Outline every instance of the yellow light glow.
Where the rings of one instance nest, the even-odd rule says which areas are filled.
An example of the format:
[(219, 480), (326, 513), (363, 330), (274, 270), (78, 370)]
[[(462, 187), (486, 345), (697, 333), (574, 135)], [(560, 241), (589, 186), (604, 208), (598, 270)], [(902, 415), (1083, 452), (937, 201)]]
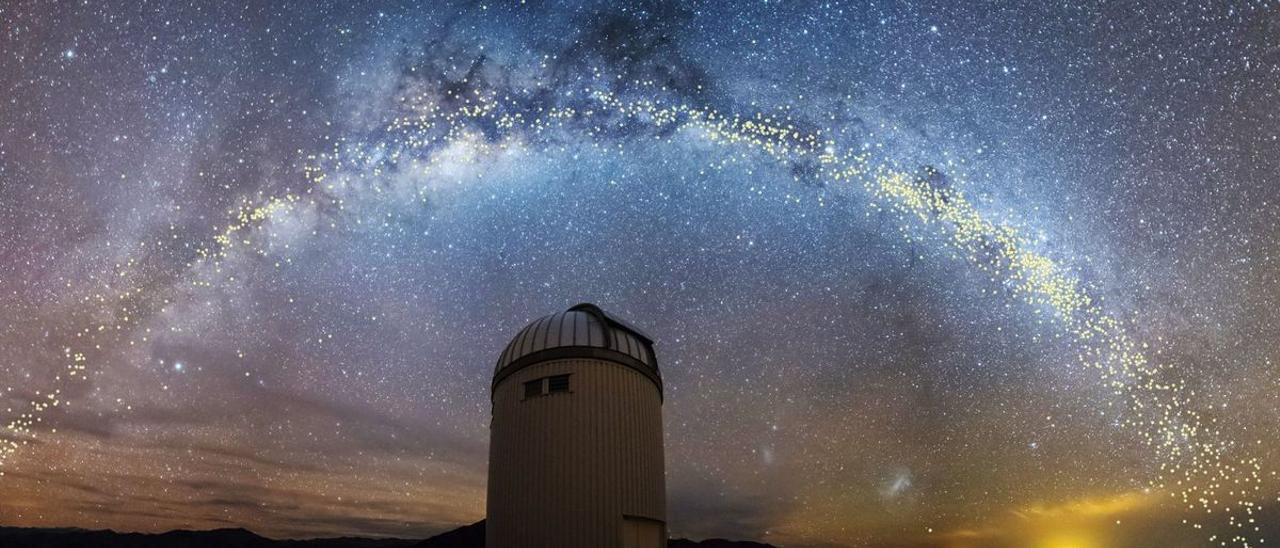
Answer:
[(1040, 548), (1099, 548), (1099, 545), (1085, 535), (1073, 533), (1059, 533), (1047, 537), (1044, 541), (1037, 545)]

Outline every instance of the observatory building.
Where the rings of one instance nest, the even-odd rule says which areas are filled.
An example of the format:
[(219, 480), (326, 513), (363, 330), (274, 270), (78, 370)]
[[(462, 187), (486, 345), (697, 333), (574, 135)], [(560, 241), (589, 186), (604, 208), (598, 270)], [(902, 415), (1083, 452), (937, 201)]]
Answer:
[(580, 304), (568, 310), (538, 319), (519, 332), (500, 355), (492, 383), (492, 416), (486, 530), (487, 548), (657, 548), (666, 546), (665, 484), (662, 424), (662, 381), (650, 337), (592, 304)]

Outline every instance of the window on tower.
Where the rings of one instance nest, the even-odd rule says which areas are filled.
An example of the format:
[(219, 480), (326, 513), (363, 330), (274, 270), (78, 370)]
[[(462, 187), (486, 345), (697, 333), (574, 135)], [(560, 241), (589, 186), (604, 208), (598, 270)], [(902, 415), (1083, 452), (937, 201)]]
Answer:
[(524, 385), (524, 399), (542, 396), (555, 393), (566, 393), (570, 392), (569, 374), (545, 377), (525, 382)]
[(526, 382), (524, 384), (525, 389), (523, 397), (528, 398), (540, 396), (544, 394), (544, 390), (543, 389), (545, 378), (542, 378)]
[(559, 375), (548, 377), (548, 393), (567, 392), (569, 391), (569, 379), (570, 375)]

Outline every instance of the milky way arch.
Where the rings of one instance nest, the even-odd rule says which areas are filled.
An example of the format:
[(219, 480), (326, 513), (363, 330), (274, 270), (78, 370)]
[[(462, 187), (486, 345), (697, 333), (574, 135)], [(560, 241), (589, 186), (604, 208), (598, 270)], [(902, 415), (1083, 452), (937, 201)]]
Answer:
[[(1262, 540), (1253, 518), (1261, 509), (1263, 473), (1257, 457), (1237, 455), (1238, 447), (1197, 414), (1194, 394), (1164, 365), (1149, 362), (1141, 345), (1064, 267), (1040, 252), (1016, 228), (985, 217), (960, 190), (929, 172), (911, 174), (873, 161), (868, 153), (844, 150), (820, 132), (800, 128), (795, 120), (761, 115), (740, 117), (674, 102), (623, 99), (611, 92), (583, 90), (575, 100), (541, 103), (461, 88), (438, 99), (427, 95), (403, 97), (402, 114), (363, 141), (340, 141), (332, 150), (308, 157), (304, 187), (282, 195), (247, 197), (205, 247), (198, 247), (183, 277), (191, 286), (212, 287), (235, 282), (235, 272), (223, 267), (234, 257), (267, 256), (273, 240), (272, 223), (300, 214), (340, 219), (352, 190), (384, 191), (391, 200), (431, 201), (430, 185), (393, 188), (391, 173), (414, 169), (426, 180), (445, 162), (474, 162), (516, 148), (544, 149), (557, 147), (557, 137), (567, 130), (589, 138), (595, 147), (624, 135), (634, 138), (668, 139), (674, 134), (689, 134), (744, 153), (766, 155), (791, 166), (797, 180), (856, 189), (867, 194), (869, 208), (893, 214), (907, 238), (918, 228), (1002, 286), (1009, 297), (1045, 313), (1078, 350), (1077, 358), (1124, 407), (1123, 425), (1140, 435), (1159, 466), (1148, 486), (1169, 493), (1186, 508), (1224, 515), (1233, 535), (1210, 540), (1248, 547)], [(8, 421), (0, 447), (0, 476), (12, 455), (37, 436), (44, 412), (63, 403), (67, 383), (88, 378), (98, 372), (89, 366), (91, 350), (106, 337), (122, 337), (145, 313), (169, 305), (168, 299), (144, 297), (142, 287), (118, 289), (111, 297), (114, 318), (77, 334), (85, 347), (65, 349), (65, 369), (50, 390), (37, 391), (28, 408)]]

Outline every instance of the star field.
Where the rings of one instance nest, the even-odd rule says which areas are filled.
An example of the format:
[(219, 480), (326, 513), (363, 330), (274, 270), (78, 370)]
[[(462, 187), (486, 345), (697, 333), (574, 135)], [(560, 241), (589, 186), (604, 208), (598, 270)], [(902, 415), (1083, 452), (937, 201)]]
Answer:
[(750, 538), (788, 546), (1259, 546), (1276, 537), (1277, 480), (1277, 248), (1280, 163), (1280, 6), (1268, 2), (1053, 6), (802, 3), (589, 4), (567, 3), (285, 3), (260, 6), (17, 2), (0, 8), (0, 300), (1, 524), (153, 530), (243, 526), (271, 535), (428, 535), (483, 517), (490, 368), (508, 339), (530, 320), (578, 301), (595, 301), (653, 334), (664, 372), (670, 525), (677, 536)]

